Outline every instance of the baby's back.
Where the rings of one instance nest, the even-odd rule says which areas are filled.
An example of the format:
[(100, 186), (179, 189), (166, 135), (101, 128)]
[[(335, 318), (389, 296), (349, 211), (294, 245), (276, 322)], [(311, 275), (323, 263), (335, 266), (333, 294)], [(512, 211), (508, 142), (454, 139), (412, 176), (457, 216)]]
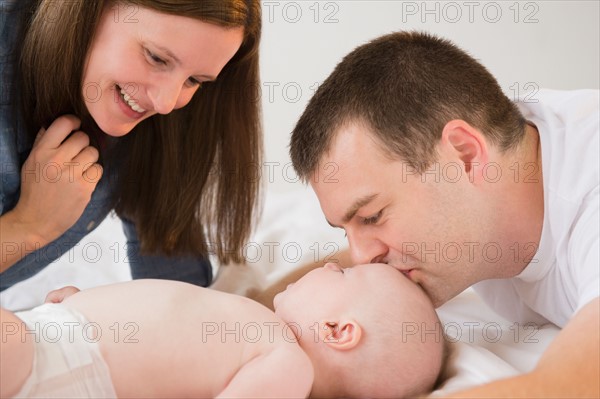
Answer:
[(292, 347), (295, 352), (301, 350), (295, 342), (293, 332), (267, 308), (246, 298), (199, 287), (184, 283), (164, 280), (137, 280), (79, 292), (66, 299), (63, 304), (80, 312), (91, 322), (97, 323), (99, 334), (98, 341), (104, 357), (110, 369), (116, 392), (119, 397), (214, 397), (222, 391), (242, 365), (259, 356), (282, 346)]

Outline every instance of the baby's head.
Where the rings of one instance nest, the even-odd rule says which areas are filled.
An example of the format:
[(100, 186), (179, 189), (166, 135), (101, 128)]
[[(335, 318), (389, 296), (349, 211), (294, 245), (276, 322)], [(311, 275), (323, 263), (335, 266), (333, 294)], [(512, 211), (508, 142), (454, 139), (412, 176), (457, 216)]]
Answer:
[(315, 370), (315, 377), (311, 397), (403, 397), (414, 396), (432, 389), (441, 370), (444, 350), (444, 341), (439, 320), (430, 301), (421, 289), (393, 267), (382, 264), (359, 265), (345, 270), (331, 263), (314, 270), (276, 296), (274, 300), (275, 313), (290, 325), (296, 334), (300, 345), (312, 360)]

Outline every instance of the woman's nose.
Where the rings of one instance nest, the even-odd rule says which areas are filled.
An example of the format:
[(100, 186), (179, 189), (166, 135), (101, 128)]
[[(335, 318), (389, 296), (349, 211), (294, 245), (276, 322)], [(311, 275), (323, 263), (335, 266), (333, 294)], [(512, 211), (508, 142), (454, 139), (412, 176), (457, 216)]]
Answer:
[(149, 97), (154, 109), (157, 113), (166, 115), (174, 110), (181, 94), (181, 85), (174, 82), (170, 82), (167, 84), (158, 85), (151, 91), (149, 91)]

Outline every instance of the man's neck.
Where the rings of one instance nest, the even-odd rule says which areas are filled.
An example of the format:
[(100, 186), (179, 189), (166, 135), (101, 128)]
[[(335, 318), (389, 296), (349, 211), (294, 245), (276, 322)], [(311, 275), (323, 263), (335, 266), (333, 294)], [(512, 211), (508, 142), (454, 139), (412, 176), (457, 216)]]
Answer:
[(506, 166), (512, 181), (505, 186), (506, 191), (505, 199), (508, 206), (506, 222), (510, 224), (504, 226), (506, 235), (510, 242), (510, 253), (511, 261), (504, 265), (506, 273), (513, 276), (518, 274), (527, 267), (535, 255), (539, 246), (542, 231), (544, 216), (544, 198), (541, 147), (539, 133), (536, 127), (528, 124), (526, 128), (525, 137), (519, 148)]

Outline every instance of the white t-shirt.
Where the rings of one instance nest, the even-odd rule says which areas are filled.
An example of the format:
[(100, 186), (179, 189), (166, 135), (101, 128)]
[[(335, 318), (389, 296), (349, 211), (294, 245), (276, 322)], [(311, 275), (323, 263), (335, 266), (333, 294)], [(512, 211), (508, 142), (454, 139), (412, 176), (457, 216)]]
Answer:
[(536, 125), (540, 136), (544, 193), (544, 219), (541, 239), (534, 260), (517, 276), (510, 279), (483, 281), (474, 285), (475, 291), (499, 314), (512, 321), (544, 324), (549, 321), (563, 328), (577, 311), (599, 295), (600, 287), (599, 206), (600, 154), (599, 139), (599, 121), (600, 117), (599, 90), (561, 91), (540, 90), (533, 98), (536, 102), (519, 102), (518, 106), (526, 119)]

